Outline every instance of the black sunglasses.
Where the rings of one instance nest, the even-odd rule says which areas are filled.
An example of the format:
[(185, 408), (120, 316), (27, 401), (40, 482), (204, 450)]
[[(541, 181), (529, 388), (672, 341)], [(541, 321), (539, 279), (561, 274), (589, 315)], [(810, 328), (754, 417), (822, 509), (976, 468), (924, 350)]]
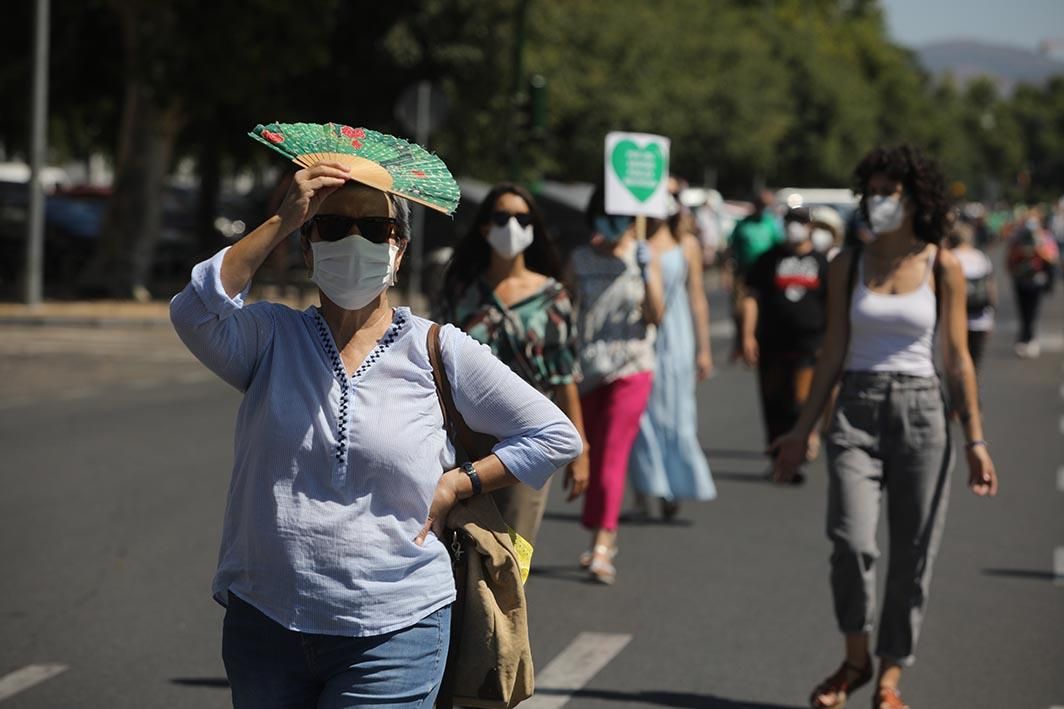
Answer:
[(359, 234), (370, 242), (379, 244), (386, 243), (391, 239), (400, 239), (398, 219), (388, 217), (351, 217), (338, 215), (318, 214), (302, 225), (302, 234), (309, 238), (315, 226), (320, 239), (330, 242), (337, 241), (353, 234)]
[(518, 223), (521, 227), (528, 227), (532, 222), (532, 215), (529, 213), (512, 213), (500, 210), (492, 213), (490, 218), (491, 222), (497, 226), (505, 226), (511, 217), (516, 219)]

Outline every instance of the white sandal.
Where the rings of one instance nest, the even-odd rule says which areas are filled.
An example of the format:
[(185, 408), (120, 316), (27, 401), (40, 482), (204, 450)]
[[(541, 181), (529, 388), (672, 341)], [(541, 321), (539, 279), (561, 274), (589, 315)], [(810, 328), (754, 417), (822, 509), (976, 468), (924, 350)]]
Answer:
[[(612, 585), (616, 579), (616, 569), (611, 560), (617, 555), (617, 548), (604, 545), (596, 545), (591, 553), (589, 562), (586, 568), (594, 581), (607, 585)], [(583, 554), (580, 561), (583, 561)]]
[(605, 545), (596, 545), (593, 549), (585, 550), (579, 557), (579, 564), (581, 568), (586, 569), (590, 568), (594, 559), (595, 554), (607, 555), (611, 561), (617, 555), (618, 551), (616, 547), (609, 547)]

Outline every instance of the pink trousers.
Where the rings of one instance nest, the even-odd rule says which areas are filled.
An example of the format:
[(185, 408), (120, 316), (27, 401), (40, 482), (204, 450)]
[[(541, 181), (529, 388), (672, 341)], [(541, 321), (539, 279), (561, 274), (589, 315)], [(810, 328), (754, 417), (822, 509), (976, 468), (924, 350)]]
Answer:
[(583, 509), (582, 525), (590, 530), (605, 529), (611, 531), (616, 530), (625, 491), (629, 455), (639, 429), (640, 419), (646, 407), (652, 387), (653, 373), (649, 371), (628, 376), (597, 387), (581, 397), (584, 425), (590, 448), (590, 478)]

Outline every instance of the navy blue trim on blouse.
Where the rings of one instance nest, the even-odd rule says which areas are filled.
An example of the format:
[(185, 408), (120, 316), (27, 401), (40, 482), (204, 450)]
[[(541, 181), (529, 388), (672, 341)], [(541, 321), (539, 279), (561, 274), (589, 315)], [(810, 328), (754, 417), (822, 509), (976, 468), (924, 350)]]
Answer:
[(338, 489), (345, 484), (347, 475), (348, 429), (350, 422), (350, 407), (351, 389), (355, 380), (363, 376), (375, 362), (382, 357), (386, 349), (396, 341), (407, 321), (406, 312), (396, 309), (393, 313), (393, 321), (386, 332), (352, 375), (349, 378), (330, 331), (319, 309), (313, 308), (319, 337), (340, 388), (340, 396), (337, 414), (337, 423), (335, 459), (332, 480), (333, 486)]

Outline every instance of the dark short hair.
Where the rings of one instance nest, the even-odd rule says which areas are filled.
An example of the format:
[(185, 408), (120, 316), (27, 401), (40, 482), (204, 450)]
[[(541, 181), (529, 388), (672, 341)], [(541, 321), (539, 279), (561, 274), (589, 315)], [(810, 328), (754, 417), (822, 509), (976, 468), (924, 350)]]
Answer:
[(867, 154), (860, 162), (854, 171), (855, 191), (862, 195), (860, 209), (866, 223), (868, 219), (866, 198), (869, 183), (873, 175), (882, 174), (901, 183), (913, 206), (913, 228), (917, 238), (938, 245), (947, 232), (950, 207), (944, 175), (936, 162), (912, 145), (903, 144), (895, 147), (877, 147)]
[[(594, 230), (594, 222), (597, 217), (608, 216), (605, 207), (605, 184), (599, 181), (596, 185), (590, 197), (587, 205), (585, 209), (585, 222), (590, 230)], [(648, 217), (646, 221), (646, 234), (648, 237), (656, 233), (668, 220), (651, 217)]]
[(784, 216), (784, 222), (790, 222), (792, 221), (807, 224), (812, 221), (809, 210), (804, 207), (791, 207)]

